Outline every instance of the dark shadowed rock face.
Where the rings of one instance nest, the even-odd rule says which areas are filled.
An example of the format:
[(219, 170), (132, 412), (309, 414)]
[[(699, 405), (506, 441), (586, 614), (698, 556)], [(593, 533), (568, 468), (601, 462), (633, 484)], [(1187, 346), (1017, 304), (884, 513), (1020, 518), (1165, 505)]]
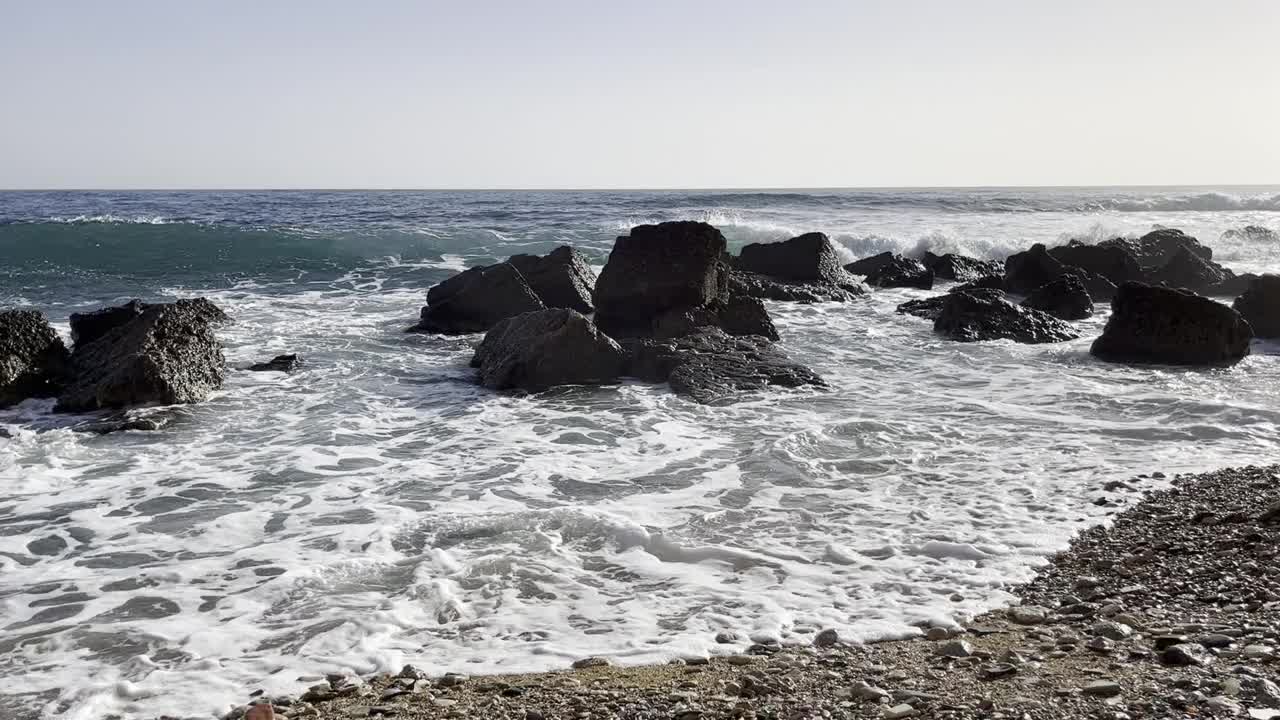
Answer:
[(477, 348), (471, 364), (478, 369), (480, 384), (495, 390), (514, 389), (537, 392), (564, 385), (600, 384), (617, 382), (624, 368), (624, 355), (619, 345), (603, 333), (587, 318), (575, 311), (566, 309), (545, 309), (502, 320), (491, 329)]
[(856, 279), (846, 274), (847, 280), (838, 284), (784, 281), (740, 270), (732, 270), (729, 276), (729, 289), (731, 295), (769, 300), (805, 303), (830, 302), (845, 302), (865, 294), (866, 290)]
[(825, 234), (814, 232), (776, 243), (756, 243), (745, 246), (736, 261), (736, 267), (742, 270), (782, 280), (805, 283), (841, 284), (849, 281), (835, 248)]
[[(918, 300), (907, 301), (897, 306), (896, 312), (935, 321), (947, 301), (948, 293)], [(969, 294), (979, 298), (994, 300), (1005, 300), (1005, 293), (999, 289), (967, 288), (969, 289), (954, 290), (950, 292), (960, 292)]]
[(1112, 303), (1112, 314), (1102, 334), (1092, 345), (1091, 353), (1102, 360), (1113, 362), (1211, 366), (1233, 364), (1248, 354), (1253, 331), (1241, 315), (1230, 307), (1185, 290), (1151, 286), (1139, 283), (1127, 283), (1120, 287)]
[(1001, 274), (987, 275), (953, 287), (948, 292), (960, 292), (978, 289), (991, 290), (1005, 290), (1005, 279), (1001, 270)]
[(1153, 283), (1163, 283), (1175, 288), (1182, 288), (1198, 292), (1206, 291), (1221, 284), (1231, 276), (1228, 272), (1183, 247), (1177, 250), (1169, 260), (1157, 270), (1152, 271), (1150, 278)]
[(731, 294), (728, 301), (717, 301), (707, 306), (692, 309), (672, 310), (654, 319), (652, 336), (659, 339), (671, 339), (694, 333), (709, 328), (719, 328), (729, 335), (758, 335), (774, 340), (781, 339), (762, 301), (756, 298)]
[(422, 309), (419, 323), (409, 331), (448, 334), (465, 334), (485, 331), (504, 319), (527, 312), (544, 309), (544, 304), (523, 278), (522, 274), (510, 263), (499, 263), (492, 266), (472, 268), (431, 288), (428, 293), (428, 305)]
[(9, 310), (0, 312), (0, 407), (12, 405), (32, 397), (49, 397), (56, 394), (65, 369), (68, 353), (62, 341), (40, 312), (27, 310)]
[(1007, 339), (1022, 343), (1033, 344), (1059, 342), (1074, 339), (1079, 336), (1070, 325), (1059, 319), (1037, 310), (1016, 306), (1004, 300), (963, 293), (948, 293), (934, 326), (935, 331), (953, 340), (968, 342)]
[(1051, 255), (1065, 266), (1080, 268), (1094, 274), (1103, 276), (1113, 284), (1117, 285), (1130, 281), (1137, 281), (1143, 278), (1143, 270), (1135, 257), (1127, 249), (1114, 245), (1090, 245), (1073, 239), (1068, 245), (1053, 248), (1048, 251)]
[(291, 372), (301, 366), (303, 362), (301, 357), (296, 354), (287, 354), (283, 355), (279, 355), (266, 362), (254, 364), (247, 368), (249, 371), (258, 372), (274, 371), (281, 372)]
[(933, 288), (934, 274), (920, 261), (896, 255), (890, 262), (884, 264), (866, 277), (867, 284), (883, 288), (908, 287), (928, 290)]
[(974, 281), (985, 277), (1003, 274), (1003, 264), (998, 261), (985, 261), (950, 253), (940, 256), (926, 251), (923, 264), (932, 271), (936, 278), (967, 282)]
[(1237, 275), (1227, 270), (1229, 276), (1217, 284), (1203, 289), (1200, 293), (1209, 296), (1234, 298), (1246, 292), (1260, 276), (1250, 273), (1246, 273)]
[(513, 256), (507, 261), (519, 270), (526, 282), (538, 296), (547, 308), (566, 308), (585, 314), (593, 313), (592, 294), (596, 279), (587, 259), (583, 254), (569, 246), (560, 246), (544, 257), (523, 254)]
[(726, 240), (718, 229), (706, 223), (684, 221), (634, 227), (628, 236), (619, 237), (596, 283), (594, 298), (596, 310), (595, 320), (602, 330), (615, 337), (647, 336), (653, 334), (653, 319), (672, 310), (686, 310), (707, 306), (728, 293), (728, 267), (720, 260), (726, 251)]
[(845, 265), (845, 270), (853, 274), (865, 276), (870, 274), (885, 265), (893, 261), (896, 256), (891, 252), (886, 251), (879, 254), (858, 260), (849, 264)]
[(1010, 255), (1005, 261), (1005, 285), (1008, 292), (1024, 295), (1059, 278), (1065, 271), (1061, 262), (1048, 253), (1046, 246), (1042, 244), (1036, 244), (1026, 251)]
[(764, 337), (750, 336), (734, 337), (716, 329), (707, 330), (673, 340), (631, 339), (622, 342), (629, 358), (626, 374), (650, 382), (668, 382), (674, 392), (705, 404), (729, 401), (743, 393), (759, 391), (771, 386), (796, 387), (804, 385), (824, 385), (822, 379), (810, 370), (793, 362)]
[[(73, 343), (78, 346), (90, 343), (115, 329), (132, 321), (153, 305), (134, 299), (120, 306), (109, 307), (86, 313), (71, 313), (70, 322)], [(211, 324), (218, 325), (229, 322), (229, 317), (213, 303), (205, 298), (186, 299), (187, 311), (202, 317)]]
[(70, 381), (59, 397), (56, 410), (73, 412), (147, 404), (197, 403), (222, 384), (225, 367), (221, 346), (213, 332), (217, 317), (226, 318), (211, 302), (199, 299), (147, 306), (136, 318), (85, 344), (77, 344), (70, 360)]
[(1078, 320), (1090, 317), (1093, 313), (1093, 301), (1082, 280), (1077, 275), (1064, 275), (1058, 279), (1036, 289), (1021, 303), (1023, 307), (1041, 311), (1063, 320)]
[(1268, 274), (1255, 278), (1248, 289), (1234, 301), (1233, 307), (1251, 326), (1256, 336), (1266, 338), (1280, 338), (1280, 276)]
[(1119, 247), (1133, 256), (1144, 269), (1158, 268), (1164, 265), (1181, 249), (1185, 249), (1204, 260), (1212, 261), (1212, 249), (1200, 244), (1197, 239), (1175, 229), (1160, 229), (1147, 234), (1136, 240), (1116, 238), (1097, 243), (1101, 247)]

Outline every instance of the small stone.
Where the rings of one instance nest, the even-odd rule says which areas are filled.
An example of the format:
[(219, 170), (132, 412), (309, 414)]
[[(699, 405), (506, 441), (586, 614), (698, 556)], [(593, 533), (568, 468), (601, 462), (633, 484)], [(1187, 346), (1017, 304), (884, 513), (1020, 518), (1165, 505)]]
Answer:
[(1011, 664), (1000, 663), (983, 666), (980, 670), (980, 675), (985, 679), (996, 679), (1009, 676), (1016, 674), (1017, 668)]
[(734, 632), (730, 631), (721, 631), (715, 635), (715, 642), (719, 644), (734, 644), (739, 642), (742, 640), (741, 636)]
[(726, 660), (730, 665), (743, 666), (751, 664), (756, 661), (756, 657), (745, 655), (734, 655), (726, 657)]
[(1275, 649), (1266, 645), (1251, 644), (1244, 647), (1241, 651), (1242, 656), (1247, 660), (1256, 661), (1267, 661), (1272, 659), (1275, 654)]
[(973, 653), (972, 646), (966, 641), (957, 639), (949, 641), (937, 648), (935, 654), (940, 656), (958, 658), (970, 657)]
[(1104, 637), (1099, 636), (1091, 639), (1086, 645), (1089, 650), (1105, 654), (1112, 652), (1115, 646), (1114, 642)]
[(851, 689), (851, 696), (866, 701), (878, 702), (883, 698), (890, 698), (891, 694), (887, 691), (878, 687), (869, 684), (865, 682), (857, 682)]
[(1218, 649), (1229, 647), (1235, 640), (1230, 636), (1218, 633), (1213, 633), (1200, 636), (1195, 640), (1200, 644), (1207, 648)]
[(1228, 717), (1239, 716), (1243, 711), (1243, 707), (1236, 700), (1223, 696), (1216, 696), (1210, 698), (1205, 702), (1205, 706), (1213, 711), (1216, 715)]
[(824, 629), (816, 635), (813, 643), (815, 647), (825, 648), (836, 645), (839, 641), (839, 636), (837, 631), (833, 629)]
[(1211, 659), (1204, 647), (1195, 643), (1180, 643), (1168, 647), (1160, 653), (1160, 661), (1166, 665), (1181, 666), (1200, 666), (1208, 663)]
[(1119, 622), (1111, 621), (1104, 621), (1093, 624), (1089, 630), (1091, 634), (1110, 640), (1117, 641), (1123, 640), (1129, 638), (1132, 634), (1132, 628)]
[(444, 698), (437, 698), (432, 701), (435, 706), (439, 708), (450, 708), (457, 704), (458, 701)]
[(939, 641), (948, 639), (952, 636), (952, 632), (946, 628), (938, 627), (932, 627), (927, 630), (925, 637), (931, 641)]
[(450, 687), (462, 685), (468, 680), (468, 676), (457, 673), (446, 673), (438, 682), (439, 687)]
[(885, 708), (883, 712), (883, 717), (887, 720), (899, 720), (906, 718), (913, 717), (918, 714), (916, 710), (911, 705), (903, 703), (895, 706)]
[(273, 708), (270, 703), (261, 703), (250, 706), (248, 710), (244, 715), (244, 720), (274, 720), (275, 716)]
[(606, 658), (597, 656), (592, 656), (574, 661), (571, 668), (577, 670), (592, 668), (605, 667), (611, 665), (610, 660)]
[(425, 679), (428, 677), (427, 674), (415, 666), (407, 663), (400, 671), (397, 677), (415, 680)]
[(1086, 684), (1081, 690), (1082, 694), (1099, 697), (1113, 697), (1119, 695), (1122, 690), (1119, 684), (1111, 680), (1098, 680)]
[(1038, 606), (1018, 606), (1009, 609), (1008, 616), (1011, 621), (1017, 624), (1026, 626), (1039, 625), (1045, 623), (1048, 619), (1049, 615), (1049, 611), (1045, 608)]

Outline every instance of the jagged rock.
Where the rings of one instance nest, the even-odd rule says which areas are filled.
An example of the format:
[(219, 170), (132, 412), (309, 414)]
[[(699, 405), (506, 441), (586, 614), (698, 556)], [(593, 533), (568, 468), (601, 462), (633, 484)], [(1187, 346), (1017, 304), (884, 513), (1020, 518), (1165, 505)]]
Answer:
[(948, 292), (959, 292), (973, 290), (997, 290), (1006, 291), (1005, 280), (1001, 270), (1001, 274), (987, 275), (962, 284), (957, 285), (952, 287)]
[(623, 370), (625, 358), (619, 345), (599, 330), (588, 318), (573, 310), (559, 308), (540, 310), (501, 320), (489, 330), (475, 352), (471, 365), (479, 369), (479, 380), (482, 385), (495, 390), (514, 389), (538, 392), (562, 385), (599, 384), (617, 382)]
[(1005, 260), (1005, 289), (1010, 292), (1024, 295), (1059, 278), (1065, 272), (1062, 263), (1048, 253), (1046, 246), (1042, 244), (1035, 244), (1029, 250), (1011, 255)]
[(1219, 283), (1205, 288), (1200, 291), (1203, 295), (1214, 297), (1229, 297), (1234, 298), (1246, 292), (1260, 276), (1251, 273), (1237, 274), (1224, 269), (1228, 276)]
[(1047, 251), (1064, 266), (1080, 268), (1094, 274), (1101, 275), (1117, 286), (1125, 282), (1143, 280), (1143, 269), (1135, 257), (1126, 249), (1117, 245), (1090, 245), (1077, 240), (1071, 240), (1068, 245), (1055, 247)]
[(283, 355), (279, 355), (266, 362), (254, 364), (246, 368), (250, 371), (259, 372), (268, 371), (291, 372), (301, 365), (303, 361), (297, 354), (287, 354)]
[(1072, 274), (1079, 278), (1094, 302), (1108, 302), (1114, 297), (1117, 286), (1105, 277), (1077, 268), (1067, 268), (1065, 274)]
[[(948, 298), (949, 293), (922, 299), (907, 301), (897, 306), (896, 312), (932, 320), (936, 320)], [(1006, 297), (1001, 290), (975, 288), (971, 289), (954, 290), (951, 292), (962, 292), (986, 299), (1002, 300)]]
[(1249, 323), (1257, 337), (1268, 338), (1280, 338), (1280, 276), (1268, 274), (1255, 278), (1247, 290), (1234, 301), (1233, 308)]
[(896, 256), (890, 261), (869, 274), (866, 278), (867, 284), (883, 288), (908, 287), (928, 290), (933, 288), (934, 274), (919, 261), (901, 256)]
[(224, 367), (222, 348), (213, 331), (217, 318), (226, 316), (206, 299), (149, 305), (132, 320), (111, 330), (91, 342), (77, 344), (70, 360), (69, 383), (59, 396), (55, 410), (74, 412), (154, 403), (161, 404), (193, 403), (204, 399), (223, 383)]
[(1238, 229), (1231, 229), (1225, 232), (1222, 237), (1225, 239), (1232, 239), (1249, 242), (1272, 243), (1280, 242), (1280, 236), (1274, 231), (1264, 226), (1251, 225)]
[(728, 267), (720, 260), (726, 250), (726, 241), (718, 229), (705, 223), (682, 221), (634, 227), (628, 236), (619, 237), (596, 283), (594, 298), (596, 309), (595, 319), (600, 328), (613, 337), (646, 337), (652, 335), (654, 319), (673, 310), (682, 311), (705, 307), (726, 296), (728, 291)]
[(986, 261), (951, 253), (939, 256), (927, 251), (922, 262), (926, 267), (933, 272), (936, 278), (966, 282), (978, 280), (982, 278), (1001, 274), (1003, 270), (1003, 263), (996, 261)]
[(1081, 279), (1075, 275), (1065, 275), (1033, 291), (1021, 304), (1024, 307), (1042, 311), (1060, 319), (1069, 321), (1087, 318), (1093, 314), (1093, 301)]
[(1150, 278), (1153, 283), (1165, 283), (1170, 287), (1186, 289), (1199, 292), (1219, 285), (1230, 277), (1227, 271), (1194, 254), (1188, 248), (1182, 247), (1162, 267), (1150, 273)]
[(868, 275), (894, 260), (896, 256), (894, 253), (886, 251), (870, 257), (864, 258), (848, 264), (844, 266), (846, 271), (856, 275)]
[(753, 336), (731, 336), (717, 329), (711, 328), (673, 340), (627, 339), (622, 344), (628, 355), (627, 375), (651, 382), (668, 382), (673, 391), (705, 404), (731, 400), (742, 393), (762, 390), (769, 386), (797, 387), (804, 385), (823, 385), (821, 378), (807, 368), (793, 362), (765, 338)]
[(942, 308), (935, 321), (934, 330), (950, 339), (966, 342), (1007, 339), (1030, 344), (1057, 342), (1074, 339), (1079, 336), (1070, 325), (1052, 316), (1037, 310), (1016, 306), (1004, 300), (977, 296), (971, 293), (948, 293)]
[(759, 335), (774, 340), (781, 339), (762, 301), (756, 298), (730, 294), (728, 301), (717, 300), (706, 306), (689, 309), (673, 309), (655, 318), (652, 322), (652, 336), (659, 339), (670, 339), (694, 333), (706, 328), (719, 328), (731, 335)]
[(754, 243), (745, 246), (736, 260), (736, 267), (741, 270), (782, 280), (805, 283), (834, 284), (847, 283), (849, 279), (834, 246), (824, 233), (812, 232), (782, 242), (770, 243)]
[(1158, 268), (1164, 265), (1181, 249), (1186, 249), (1194, 255), (1206, 261), (1212, 261), (1212, 249), (1200, 244), (1198, 240), (1177, 229), (1161, 229), (1150, 232), (1136, 240), (1122, 238), (1115, 238), (1098, 243), (1098, 247), (1119, 247), (1133, 256), (1144, 269)]
[(154, 431), (163, 427), (163, 421), (152, 418), (138, 418), (121, 417), (96, 420), (79, 423), (71, 427), (73, 431), (91, 434), (102, 435), (124, 431)]
[(62, 341), (41, 312), (29, 310), (7, 310), (0, 313), (0, 407), (12, 405), (31, 397), (49, 397), (57, 394), (69, 355)]
[(1218, 365), (1233, 364), (1248, 354), (1253, 332), (1248, 323), (1233, 308), (1184, 290), (1151, 286), (1139, 283), (1127, 283), (1120, 287), (1112, 303), (1112, 314), (1102, 334), (1092, 345), (1092, 354), (1105, 361), (1113, 362), (1188, 365)]
[(547, 308), (568, 308), (584, 314), (593, 313), (592, 294), (596, 278), (585, 256), (570, 246), (560, 246), (545, 256), (521, 254), (510, 257), (508, 262), (517, 268), (527, 283)]
[(500, 263), (489, 266), (472, 268), (433, 287), (428, 292), (428, 305), (422, 308), (419, 323), (408, 331), (447, 334), (464, 334), (485, 331), (504, 319), (528, 312), (544, 309), (545, 305), (524, 279), (521, 273), (511, 263)]
[[(78, 346), (90, 343), (113, 330), (134, 320), (147, 309), (156, 305), (143, 302), (137, 298), (122, 305), (104, 308), (86, 313), (72, 313), (69, 319), (73, 343)], [(215, 325), (230, 322), (229, 317), (211, 301), (205, 298), (188, 299), (189, 310), (204, 317), (206, 321)]]
[(849, 301), (866, 293), (865, 288), (851, 277), (847, 276), (847, 281), (837, 284), (786, 282), (756, 274), (733, 269), (729, 276), (729, 288), (731, 296), (742, 296), (769, 300), (811, 303), (834, 301), (839, 302)]

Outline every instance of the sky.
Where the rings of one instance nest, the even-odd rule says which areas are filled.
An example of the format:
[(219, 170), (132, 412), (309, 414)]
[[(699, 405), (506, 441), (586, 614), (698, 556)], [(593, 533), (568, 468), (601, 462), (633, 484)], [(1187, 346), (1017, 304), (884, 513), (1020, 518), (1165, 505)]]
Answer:
[(0, 188), (541, 188), (848, 187), (1280, 183), (1280, 3), (1275, 0), (788, 0), (588, 0), (458, 1), (201, 0), (0, 0)]

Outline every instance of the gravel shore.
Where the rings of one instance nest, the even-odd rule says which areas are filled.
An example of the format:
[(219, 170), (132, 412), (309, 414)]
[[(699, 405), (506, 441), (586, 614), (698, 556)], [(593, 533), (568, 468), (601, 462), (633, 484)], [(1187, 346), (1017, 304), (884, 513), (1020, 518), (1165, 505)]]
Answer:
[(257, 720), (278, 716), (347, 720), (366, 717), (536, 719), (654, 718), (692, 720), (716, 718), (1107, 718), (1159, 718), (1280, 717), (1280, 466), (1239, 468), (1180, 478), (1113, 517), (1111, 526), (1088, 529), (1027, 584), (1013, 590), (1022, 603), (972, 619), (963, 632), (925, 627), (920, 638), (861, 646), (844, 644), (831, 632), (820, 633), (812, 647), (751, 646), (744, 654), (645, 667), (616, 668), (603, 659), (585, 659), (564, 672), (488, 677), (438, 676), (408, 666), (397, 676), (327, 678), (299, 698), (272, 698), (272, 708), (247, 706), (231, 714)]

